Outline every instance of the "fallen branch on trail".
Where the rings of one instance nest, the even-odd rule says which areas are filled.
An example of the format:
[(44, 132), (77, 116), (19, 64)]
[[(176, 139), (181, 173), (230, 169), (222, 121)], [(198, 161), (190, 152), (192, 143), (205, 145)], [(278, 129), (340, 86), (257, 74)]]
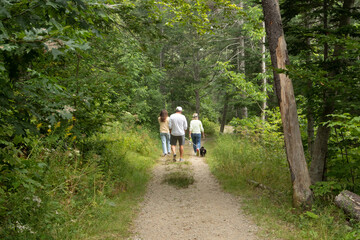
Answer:
[(359, 221), (360, 221), (360, 196), (356, 194), (346, 190), (345, 190), (340, 193), (340, 194), (336, 196), (335, 200), (335, 204), (340, 208), (344, 210), (347, 214), (356, 219)]

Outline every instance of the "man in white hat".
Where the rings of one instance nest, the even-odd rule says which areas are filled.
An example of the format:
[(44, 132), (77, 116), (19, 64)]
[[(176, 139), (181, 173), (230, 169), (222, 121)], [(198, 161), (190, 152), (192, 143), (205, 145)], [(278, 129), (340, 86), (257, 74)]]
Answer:
[(185, 132), (187, 129), (187, 122), (186, 118), (182, 113), (183, 110), (182, 107), (178, 106), (175, 113), (170, 116), (169, 124), (170, 134), (171, 132), (170, 141), (171, 147), (173, 154), (173, 160), (175, 163), (176, 159), (176, 145), (178, 141), (179, 143), (180, 155), (180, 161), (184, 161), (183, 156), (185, 140)]

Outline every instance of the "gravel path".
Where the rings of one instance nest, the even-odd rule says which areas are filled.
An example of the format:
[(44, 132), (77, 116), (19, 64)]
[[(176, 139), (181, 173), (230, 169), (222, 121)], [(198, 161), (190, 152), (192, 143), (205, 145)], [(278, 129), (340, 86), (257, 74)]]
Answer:
[[(257, 226), (250, 221), (242, 212), (239, 202), (235, 197), (223, 191), (219, 184), (210, 172), (208, 167), (203, 158), (193, 156), (189, 146), (186, 146), (185, 155), (185, 159), (190, 163), (172, 163), (170, 158), (162, 158), (160, 162), (154, 169), (153, 174), (153, 178), (149, 184), (147, 193), (139, 214), (134, 224), (134, 236), (130, 239), (137, 240), (206, 240), (212, 239), (237, 240), (253, 240), (260, 239), (256, 236)], [(181, 168), (192, 173), (196, 182), (185, 189), (178, 189), (165, 183), (162, 183), (165, 175)]]

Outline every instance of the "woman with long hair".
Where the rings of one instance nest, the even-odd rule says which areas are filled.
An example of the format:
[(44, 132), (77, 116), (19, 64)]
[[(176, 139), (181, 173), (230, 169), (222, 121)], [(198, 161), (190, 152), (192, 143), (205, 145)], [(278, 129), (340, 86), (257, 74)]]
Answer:
[(166, 155), (171, 153), (170, 142), (170, 136), (169, 123), (169, 119), (167, 109), (166, 111), (165, 109), (161, 111), (159, 117), (158, 116), (158, 120), (160, 127), (160, 136), (162, 144), (163, 154), (163, 156), (167, 156)]

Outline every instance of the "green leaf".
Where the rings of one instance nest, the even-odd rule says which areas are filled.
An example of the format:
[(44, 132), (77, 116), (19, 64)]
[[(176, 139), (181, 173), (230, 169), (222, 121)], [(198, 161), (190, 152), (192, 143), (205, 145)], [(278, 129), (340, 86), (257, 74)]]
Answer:
[(312, 212), (308, 211), (306, 211), (305, 214), (309, 217), (313, 219), (318, 219), (319, 217), (319, 216)]

